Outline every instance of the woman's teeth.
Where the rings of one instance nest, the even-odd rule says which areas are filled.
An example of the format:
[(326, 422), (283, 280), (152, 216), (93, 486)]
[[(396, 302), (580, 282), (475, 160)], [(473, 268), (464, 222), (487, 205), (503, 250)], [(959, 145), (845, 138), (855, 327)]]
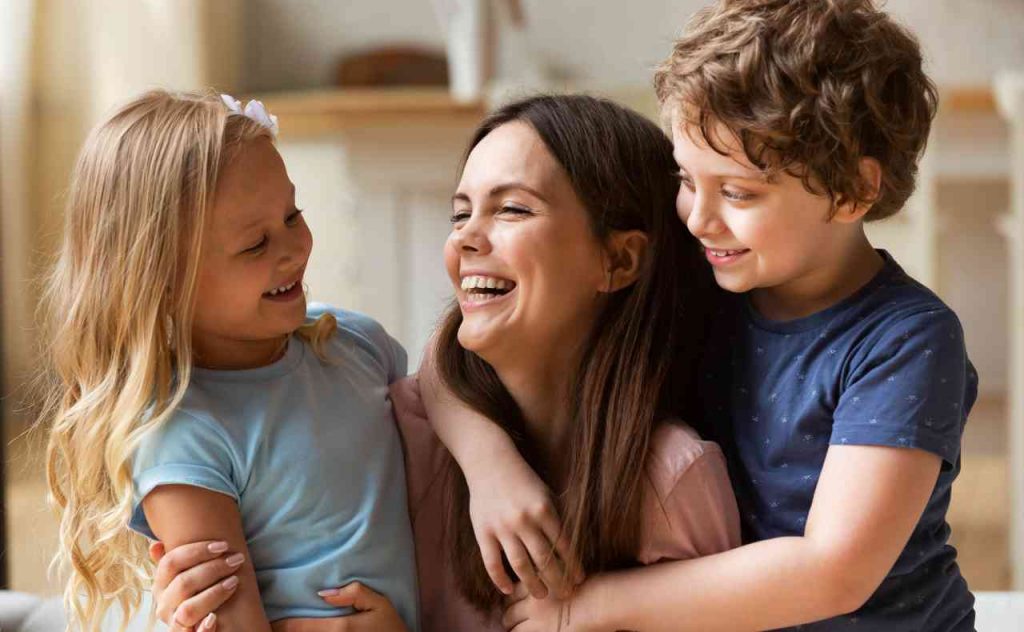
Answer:
[(719, 250), (709, 249), (712, 255), (718, 257), (725, 257), (734, 255), (746, 252), (746, 249), (736, 250)]
[(511, 281), (494, 277), (480, 276), (467, 276), (462, 279), (461, 288), (467, 292), (467, 301), (475, 303), (485, 302), (506, 294), (515, 288), (516, 284)]
[(265, 293), (267, 295), (274, 296), (288, 291), (292, 289), (296, 285), (297, 281), (290, 284), (273, 289)]

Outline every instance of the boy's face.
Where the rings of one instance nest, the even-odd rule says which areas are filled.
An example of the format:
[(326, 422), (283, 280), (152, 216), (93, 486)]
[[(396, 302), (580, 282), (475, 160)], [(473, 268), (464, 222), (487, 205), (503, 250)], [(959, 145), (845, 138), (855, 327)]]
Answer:
[(717, 131), (720, 145), (729, 155), (721, 155), (703, 141), (698, 130), (689, 130), (676, 120), (673, 124), (674, 155), (680, 169), (681, 186), (677, 200), (677, 213), (693, 235), (699, 239), (719, 285), (732, 292), (763, 291), (788, 293), (816, 285), (816, 277), (831, 267), (828, 263), (835, 257), (845, 233), (843, 225), (828, 221), (832, 204), (828, 197), (807, 192), (799, 178), (782, 172), (769, 180), (745, 156), (735, 135), (722, 125)]

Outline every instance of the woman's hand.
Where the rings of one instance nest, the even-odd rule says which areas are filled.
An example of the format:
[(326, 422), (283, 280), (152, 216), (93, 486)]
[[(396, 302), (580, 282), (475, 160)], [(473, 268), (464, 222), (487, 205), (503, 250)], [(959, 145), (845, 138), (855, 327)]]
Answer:
[(167, 554), (161, 541), (150, 545), (150, 556), (157, 565), (152, 592), (156, 609), (156, 616), (169, 627), (170, 632), (213, 632), (216, 628), (216, 615), (214, 611), (231, 598), (238, 585), (237, 571), (245, 559), (240, 553), (229, 553), (226, 542), (203, 541), (179, 546)]
[(282, 620), (272, 623), (273, 632), (409, 632), (407, 627), (388, 599), (358, 582), (353, 582), (339, 589), (324, 591), (320, 593), (325, 602), (332, 606), (354, 608), (357, 613), (342, 617), (320, 618), (299, 618)]

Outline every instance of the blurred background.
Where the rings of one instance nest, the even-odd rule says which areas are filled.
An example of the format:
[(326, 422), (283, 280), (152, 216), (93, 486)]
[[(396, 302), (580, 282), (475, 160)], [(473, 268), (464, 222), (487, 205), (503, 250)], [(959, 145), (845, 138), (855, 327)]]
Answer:
[[(33, 333), (35, 283), (59, 241), (63, 192), (71, 165), (86, 132), (115, 105), (150, 87), (217, 90), (260, 99), (281, 119), (280, 147), (317, 242), (306, 278), (313, 298), (371, 314), (405, 344), (414, 363), (449, 293), (440, 258), (458, 162), (469, 133), (494, 102), (539, 90), (577, 90), (608, 96), (656, 118), (651, 69), (669, 52), (672, 41), (701, 0), (0, 0), (0, 288), (4, 442), (2, 562), (6, 587), (45, 594), (59, 590), (46, 571), (55, 546), (55, 523), (46, 505), (41, 440), (25, 432), (30, 421), (17, 401), (24, 381), (36, 369)], [(950, 520), (965, 576), (974, 590), (1024, 590), (1024, 148), (1024, 83), (1012, 74), (1024, 67), (1024, 0), (889, 0), (886, 9), (918, 34), (944, 100), (922, 169), (919, 192), (906, 212), (871, 228), (872, 237), (955, 309), (964, 324), (969, 353), (981, 376), (981, 395), (967, 426), (962, 473), (955, 488)]]

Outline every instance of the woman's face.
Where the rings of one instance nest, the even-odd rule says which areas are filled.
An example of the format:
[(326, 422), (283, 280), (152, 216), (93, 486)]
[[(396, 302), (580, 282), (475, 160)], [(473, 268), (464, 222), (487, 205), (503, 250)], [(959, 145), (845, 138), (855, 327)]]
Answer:
[(471, 151), (453, 200), (452, 231), (445, 246), (445, 262), (464, 318), (457, 337), (462, 345), (492, 363), (510, 355), (539, 354), (575, 348), (591, 330), (607, 279), (604, 249), (592, 229), (588, 213), (575, 193), (566, 174), (534, 130), (526, 123), (512, 121), (493, 130)]

